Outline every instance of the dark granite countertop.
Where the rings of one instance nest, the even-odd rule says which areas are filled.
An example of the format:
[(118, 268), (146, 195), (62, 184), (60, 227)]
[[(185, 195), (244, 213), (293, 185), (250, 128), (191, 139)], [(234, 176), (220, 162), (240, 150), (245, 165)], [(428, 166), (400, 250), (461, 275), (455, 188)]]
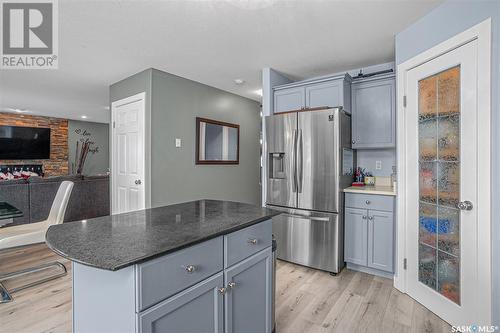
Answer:
[(201, 200), (132, 212), (51, 226), (46, 233), (46, 242), (51, 249), (58, 254), (70, 260), (90, 266), (113, 271), (169, 253), (221, 235), (227, 234), (268, 219), (280, 212), (243, 203), (213, 200)]

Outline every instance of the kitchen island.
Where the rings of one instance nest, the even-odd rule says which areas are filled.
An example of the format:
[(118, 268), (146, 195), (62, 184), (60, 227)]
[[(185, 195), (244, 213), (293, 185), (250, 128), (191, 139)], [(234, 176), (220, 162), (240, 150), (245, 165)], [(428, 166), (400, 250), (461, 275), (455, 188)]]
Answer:
[(271, 332), (272, 258), (272, 229), (271, 220), (278, 212), (242, 203), (213, 200), (200, 200), (185, 203), (52, 226), (47, 231), (46, 242), (53, 251), (73, 262), (73, 332)]

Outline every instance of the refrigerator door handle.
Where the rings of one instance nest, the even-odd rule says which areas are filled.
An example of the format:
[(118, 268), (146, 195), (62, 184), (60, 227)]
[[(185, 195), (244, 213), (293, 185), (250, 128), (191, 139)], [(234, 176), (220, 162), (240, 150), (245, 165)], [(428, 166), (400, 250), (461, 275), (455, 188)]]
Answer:
[(298, 172), (298, 182), (297, 191), (298, 193), (302, 193), (303, 178), (303, 147), (302, 130), (298, 130), (298, 137), (300, 137), (296, 140), (299, 141), (298, 146), (299, 150), (297, 150), (297, 155), (299, 160), (298, 164), (297, 162), (299, 168), (298, 169), (297, 174)]
[(297, 131), (295, 128), (293, 131), (292, 138), (293, 142), (292, 163), (292, 192), (297, 192)]
[(327, 217), (317, 217), (302, 215), (291, 214), (287, 213), (284, 213), (281, 215), (294, 218), (308, 219), (306, 220), (316, 221), (329, 222), (331, 218)]

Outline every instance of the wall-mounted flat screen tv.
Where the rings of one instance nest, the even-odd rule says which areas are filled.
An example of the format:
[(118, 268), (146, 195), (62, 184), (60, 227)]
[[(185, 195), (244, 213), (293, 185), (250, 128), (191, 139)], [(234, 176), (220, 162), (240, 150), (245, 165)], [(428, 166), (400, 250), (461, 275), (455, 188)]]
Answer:
[(50, 159), (50, 128), (36, 128), (28, 127), (6, 126), (0, 126), (0, 160), (42, 159)]

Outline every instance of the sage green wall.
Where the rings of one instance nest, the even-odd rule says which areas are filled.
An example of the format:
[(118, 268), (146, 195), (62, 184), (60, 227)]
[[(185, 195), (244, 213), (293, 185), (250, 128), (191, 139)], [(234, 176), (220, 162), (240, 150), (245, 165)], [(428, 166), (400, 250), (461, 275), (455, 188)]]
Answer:
[[(258, 102), (209, 86), (154, 69), (148, 69), (116, 83), (110, 87), (110, 102), (116, 101), (141, 92), (146, 92), (146, 205), (152, 207), (204, 198), (229, 200), (260, 204), (260, 106)], [(240, 124), (240, 165), (195, 165), (195, 120), (197, 116), (233, 123)], [(175, 148), (175, 138), (181, 138), (182, 148)]]
[[(231, 200), (256, 204), (260, 204), (260, 187), (259, 183), (260, 171), (260, 106), (258, 102), (193, 81), (153, 69), (152, 74), (151, 129), (151, 171), (152, 179), (151, 190), (152, 206), (156, 206), (204, 198)], [(195, 165), (195, 145), (196, 125), (195, 120), (197, 116), (241, 125), (240, 126), (240, 165)], [(175, 138), (181, 138), (182, 148), (175, 148)]]
[(91, 142), (90, 149), (85, 162), (83, 170), (83, 175), (89, 175), (104, 174), (108, 171), (109, 165), (109, 124), (71, 120), (68, 120), (68, 135), (69, 157), (70, 172), (74, 174), (76, 171), (75, 162), (76, 146), (76, 142), (80, 142), (80, 149), (83, 142), (87, 140)]

